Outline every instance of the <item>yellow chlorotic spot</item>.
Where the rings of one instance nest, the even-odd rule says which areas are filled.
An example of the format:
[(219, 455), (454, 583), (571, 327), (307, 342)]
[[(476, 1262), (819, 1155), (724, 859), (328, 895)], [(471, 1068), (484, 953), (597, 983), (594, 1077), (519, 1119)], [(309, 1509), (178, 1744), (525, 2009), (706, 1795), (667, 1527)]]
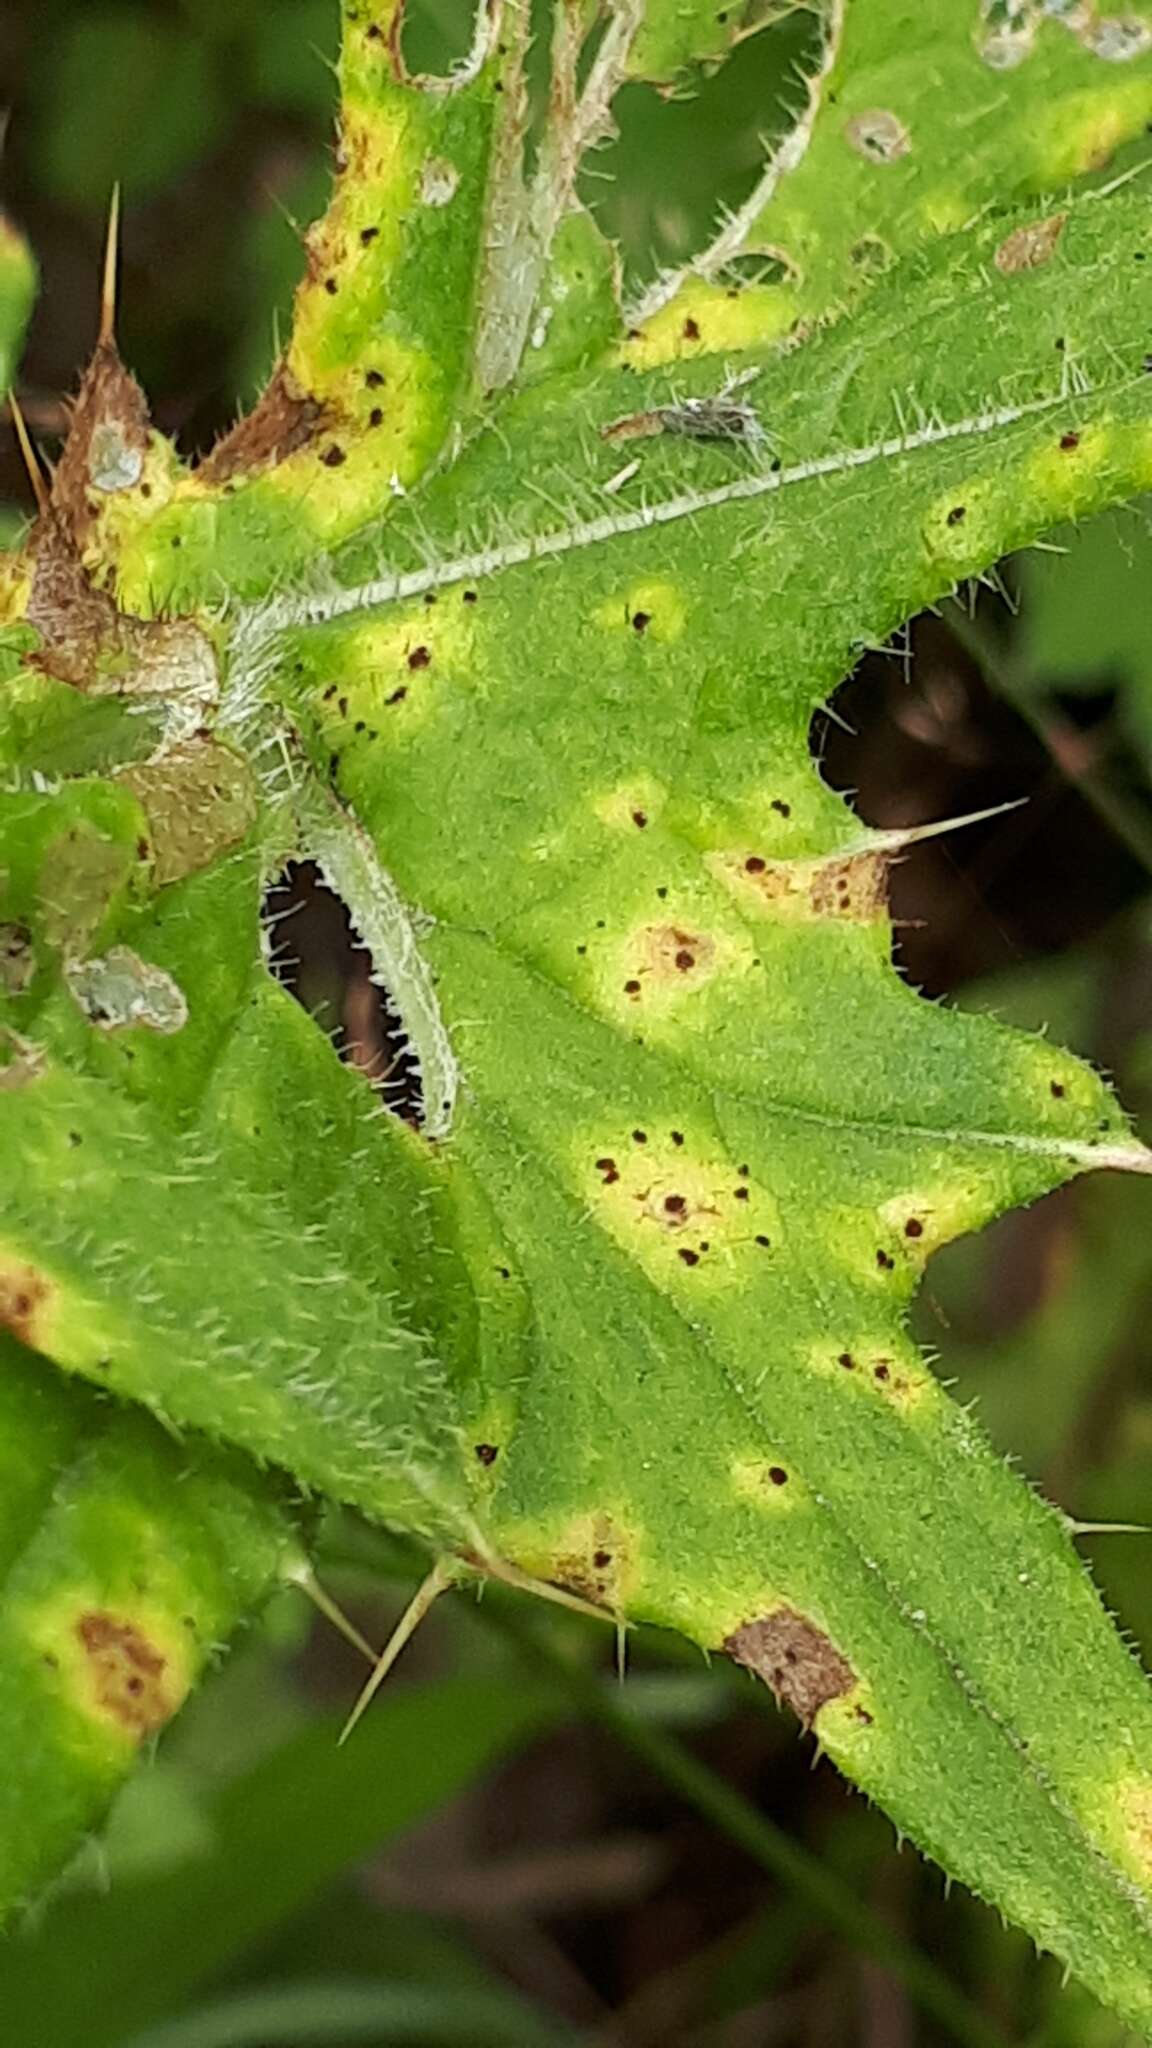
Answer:
[(752, 970), (755, 958), (751, 940), (742, 935), (733, 937), (723, 930), (704, 928), (699, 921), (686, 915), (682, 921), (674, 913), (665, 921), (646, 923), (632, 929), (598, 966), (599, 993), (605, 1009), (631, 1024), (639, 1016), (651, 1021), (679, 1012), (685, 1001), (717, 979), (743, 976)]
[(665, 786), (649, 776), (638, 776), (635, 780), (593, 799), (593, 808), (597, 817), (610, 828), (631, 833), (644, 830), (657, 819), (666, 801), (667, 793)]
[(877, 1212), (883, 1229), (876, 1243), (885, 1242), (898, 1249), (903, 1263), (918, 1267), (939, 1246), (987, 1222), (990, 1198), (985, 1187), (974, 1182), (968, 1184), (944, 1183), (903, 1193), (883, 1204)]
[(948, 233), (959, 229), (972, 219), (974, 208), (964, 194), (959, 192), (938, 190), (922, 195), (915, 210), (927, 231), (938, 233)]
[(701, 279), (688, 279), (669, 303), (618, 349), (618, 360), (640, 371), (679, 359), (717, 351), (738, 351), (760, 342), (772, 341), (787, 331), (795, 314), (795, 291), (791, 284), (711, 284)]
[(871, 1332), (848, 1337), (844, 1342), (836, 1339), (823, 1341), (806, 1355), (808, 1364), (826, 1378), (833, 1378), (883, 1400), (905, 1413), (927, 1408), (941, 1397), (939, 1386), (916, 1353), (903, 1341), (889, 1333)]
[(685, 611), (682, 597), (676, 586), (670, 583), (648, 580), (602, 602), (592, 613), (593, 622), (603, 629), (632, 635), (638, 641), (670, 642), (680, 639), (685, 627)]
[(882, 852), (869, 850), (835, 855), (819, 860), (772, 860), (752, 846), (706, 854), (706, 866), (736, 898), (743, 910), (758, 910), (778, 921), (801, 922), (840, 920), (856, 923), (871, 923), (887, 919), (887, 858)]
[(1152, 83), (1146, 74), (1122, 81), (1112, 76), (1104, 88), (1060, 98), (1045, 115), (1035, 115), (1029, 124), (1028, 145), (1034, 186), (1058, 187), (1088, 171), (1106, 166), (1120, 143), (1137, 132), (1152, 112)]
[(677, 1280), (698, 1285), (710, 1277), (728, 1280), (734, 1260), (763, 1262), (780, 1243), (779, 1215), (774, 1199), (754, 1183), (744, 1163), (730, 1164), (714, 1155), (702, 1157), (683, 1132), (651, 1121), (626, 1128), (608, 1140), (585, 1139), (575, 1156), (576, 1174), (590, 1210), (612, 1235), (657, 1281)]
[(1055, 514), (1071, 514), (1094, 501), (1096, 477), (1115, 452), (1114, 429), (1103, 425), (1081, 426), (1077, 420), (1075, 400), (1067, 406), (1067, 422), (1055, 421), (1048, 442), (1027, 462), (1027, 488), (1042, 495)]
[(1111, 1785), (1103, 1796), (1096, 1796), (1086, 1817), (1089, 1826), (1103, 1835), (1110, 1848), (1137, 1883), (1152, 1894), (1152, 1777), (1129, 1771)]
[(1002, 518), (1003, 504), (1001, 488), (983, 478), (967, 480), (956, 485), (933, 505), (925, 517), (922, 529), (926, 546), (936, 559), (960, 562), (981, 551), (986, 536)]
[(848, 1692), (828, 1701), (820, 1712), (818, 1727), (821, 1742), (835, 1760), (844, 1763), (873, 1752), (876, 1740), (876, 1704), (871, 1688), (859, 1680)]
[(387, 614), (343, 632), (338, 679), (325, 684), (320, 700), (329, 723), (344, 732), (362, 722), (378, 736), (423, 720), (445, 680), (458, 687), (475, 683), (475, 634), (469, 606), (445, 601), (434, 606), (412, 605), (399, 614)]
[(736, 1461), (731, 1468), (732, 1482), (737, 1495), (758, 1507), (776, 1513), (790, 1510), (809, 1502), (808, 1492), (785, 1456), (761, 1454), (754, 1458)]

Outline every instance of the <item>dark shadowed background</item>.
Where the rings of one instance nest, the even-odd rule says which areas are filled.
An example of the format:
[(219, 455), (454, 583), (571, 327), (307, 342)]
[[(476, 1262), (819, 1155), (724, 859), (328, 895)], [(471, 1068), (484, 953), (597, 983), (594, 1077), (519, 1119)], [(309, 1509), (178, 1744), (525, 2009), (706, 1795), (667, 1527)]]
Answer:
[[(1014, 1933), (906, 1851), (749, 1681), (652, 1635), (629, 1645), (628, 1718), (649, 1738), (647, 1759), (579, 1709), (590, 1676), (611, 1668), (612, 1644), (592, 1624), (488, 1595), (481, 1606), (459, 1593), (434, 1612), (389, 1683), (388, 1700), (432, 1684), (438, 1716), (408, 1715), (372, 1754), (380, 1837), (306, 1795), (317, 1778), (307, 1732), (350, 1705), (365, 1667), (300, 1597), (286, 1595), (185, 1715), (62, 1888), (87, 1917), (65, 1923), (51, 1907), (38, 1927), (44, 1968), (75, 1986), (75, 2018), (47, 2038), (32, 2007), (0, 2018), (10, 2048), (308, 2048), (308, 2044), (572, 2044), (610, 2048), (927, 2048), (968, 2036), (921, 2011), (901, 1975), (867, 1954), (868, 1929), (848, 1924), (858, 1900), (959, 1987), (999, 2040), (1039, 2048), (1126, 2048), (1127, 2036)], [(1017, 801), (998, 818), (915, 849), (895, 877), (898, 960), (924, 992), (1048, 1030), (1112, 1073), (1129, 1107), (1152, 1117), (1152, 537), (1138, 507), (1036, 550), (862, 662), (812, 734), (823, 772), (874, 825), (908, 825)], [(0, 0), (0, 200), (35, 246), (43, 284), (20, 374), (20, 397), (48, 460), (96, 328), (101, 242), (112, 184), (123, 187), (120, 346), (151, 394), (157, 423), (190, 454), (204, 449), (261, 387), (301, 264), (299, 230), (325, 201), (333, 104), (336, 0)], [(1066, 1190), (935, 1260), (916, 1317), (940, 1370), (1050, 1497), (1083, 1521), (1141, 1521), (1152, 1499), (1152, 1186), (1099, 1177)], [(718, 204), (738, 203), (786, 112), (813, 25), (788, 4), (691, 98), (667, 102), (638, 85), (621, 95), (621, 138), (601, 152), (584, 194), (623, 244), (634, 277), (687, 253)], [(297, 869), (275, 894), (280, 972), (372, 1080), (402, 1081), (384, 1014), (336, 901)], [(385, 1637), (423, 1567), (401, 1548), (341, 1518), (328, 1531), (324, 1579), (373, 1642)], [(435, 1786), (470, 1775), (452, 1750), (475, 1734), (478, 1678), (538, 1684), (542, 1658), (563, 1705), (446, 1803)], [(1116, 1532), (1083, 1539), (1097, 1576), (1132, 1636), (1152, 1652), (1149, 1538)], [(0, 427), (0, 536), (11, 538), (31, 503), (13, 437)], [(750, 1839), (752, 1812), (820, 1859), (840, 1887), (831, 1907), (801, 1870), (782, 1875), (779, 1834)], [(427, 0), (410, 33), (440, 62), (461, 37), (452, 0)], [(389, 1780), (428, 1784), (426, 1819), (389, 1839)]]

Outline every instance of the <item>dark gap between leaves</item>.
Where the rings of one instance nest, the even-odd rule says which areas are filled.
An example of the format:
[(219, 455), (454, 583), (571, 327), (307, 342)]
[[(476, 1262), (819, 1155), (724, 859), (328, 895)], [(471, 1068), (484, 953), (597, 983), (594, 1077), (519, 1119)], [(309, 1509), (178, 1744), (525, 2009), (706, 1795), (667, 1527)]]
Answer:
[(263, 907), (270, 934), (270, 967), (275, 978), (329, 1035), (341, 1060), (358, 1068), (375, 1089), (390, 1112), (417, 1129), (424, 1123), (424, 1099), (420, 1067), (388, 990), (372, 979), (372, 957), (355, 932), (346, 907), (312, 861), (290, 861), (266, 894)]

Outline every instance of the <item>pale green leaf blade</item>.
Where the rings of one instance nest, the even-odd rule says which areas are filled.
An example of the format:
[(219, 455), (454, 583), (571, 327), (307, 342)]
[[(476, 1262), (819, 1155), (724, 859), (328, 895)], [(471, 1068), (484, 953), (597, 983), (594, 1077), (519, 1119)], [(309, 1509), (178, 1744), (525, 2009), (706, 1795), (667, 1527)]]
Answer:
[[(808, 103), (746, 203), (684, 276), (660, 280), (633, 310), (634, 335), (623, 353), (638, 365), (722, 350), (798, 332), (849, 307), (889, 267), (922, 243), (1036, 194), (1050, 193), (1053, 234), (1071, 184), (1109, 165), (1115, 153), (1142, 136), (1152, 110), (1152, 11), (1142, 5), (1102, 20), (1094, 9), (1048, 7), (1033, 0), (828, 0), (823, 67), (810, 83)], [(999, 259), (1024, 265), (1038, 258), (1037, 244), (1025, 241)]]
[[(534, 1733), (555, 1711), (543, 1688), (503, 1680), (457, 1679), (398, 1691), (386, 1699), (352, 1744), (339, 1746), (339, 1721), (319, 1717), (209, 1797), (202, 1847), (174, 1869), (122, 1882), (105, 1895), (77, 1893), (57, 1900), (46, 1919), (0, 1949), (0, 1997), (5, 2013), (48, 2043), (82, 2036), (94, 2048), (111, 2048), (179, 2002), (290, 1918), (326, 1883), (458, 1793), (513, 1745)], [(141, 1952), (167, 1958), (165, 1973), (140, 1970)]]
[(145, 1745), (167, 1723), (249, 1611), (264, 1598), (298, 1543), (281, 1489), (255, 1476), (242, 1460), (175, 1443), (142, 1414), (127, 1415), (61, 1383), (48, 1366), (0, 1330), (0, 1742), (9, 1765), (0, 1776), (0, 1917), (28, 1902), (96, 1824)]

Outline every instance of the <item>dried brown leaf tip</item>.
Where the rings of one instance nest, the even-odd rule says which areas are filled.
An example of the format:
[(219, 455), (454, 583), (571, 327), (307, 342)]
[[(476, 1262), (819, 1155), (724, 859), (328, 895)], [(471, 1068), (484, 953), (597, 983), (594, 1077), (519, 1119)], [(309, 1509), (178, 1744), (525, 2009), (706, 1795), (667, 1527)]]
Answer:
[(55, 471), (51, 496), (52, 507), (63, 529), (78, 547), (82, 547), (100, 508), (100, 497), (129, 490), (141, 483), (152, 430), (148, 405), (140, 385), (124, 365), (113, 340), (100, 341), (85, 372), (73, 408), (68, 435)]
[(766, 1617), (744, 1623), (724, 1640), (723, 1649), (736, 1661), (751, 1670), (769, 1686), (777, 1699), (792, 1708), (806, 1729), (810, 1727), (820, 1709), (833, 1700), (849, 1693), (857, 1683), (856, 1673), (828, 1636), (807, 1618), (791, 1607), (782, 1607)]

